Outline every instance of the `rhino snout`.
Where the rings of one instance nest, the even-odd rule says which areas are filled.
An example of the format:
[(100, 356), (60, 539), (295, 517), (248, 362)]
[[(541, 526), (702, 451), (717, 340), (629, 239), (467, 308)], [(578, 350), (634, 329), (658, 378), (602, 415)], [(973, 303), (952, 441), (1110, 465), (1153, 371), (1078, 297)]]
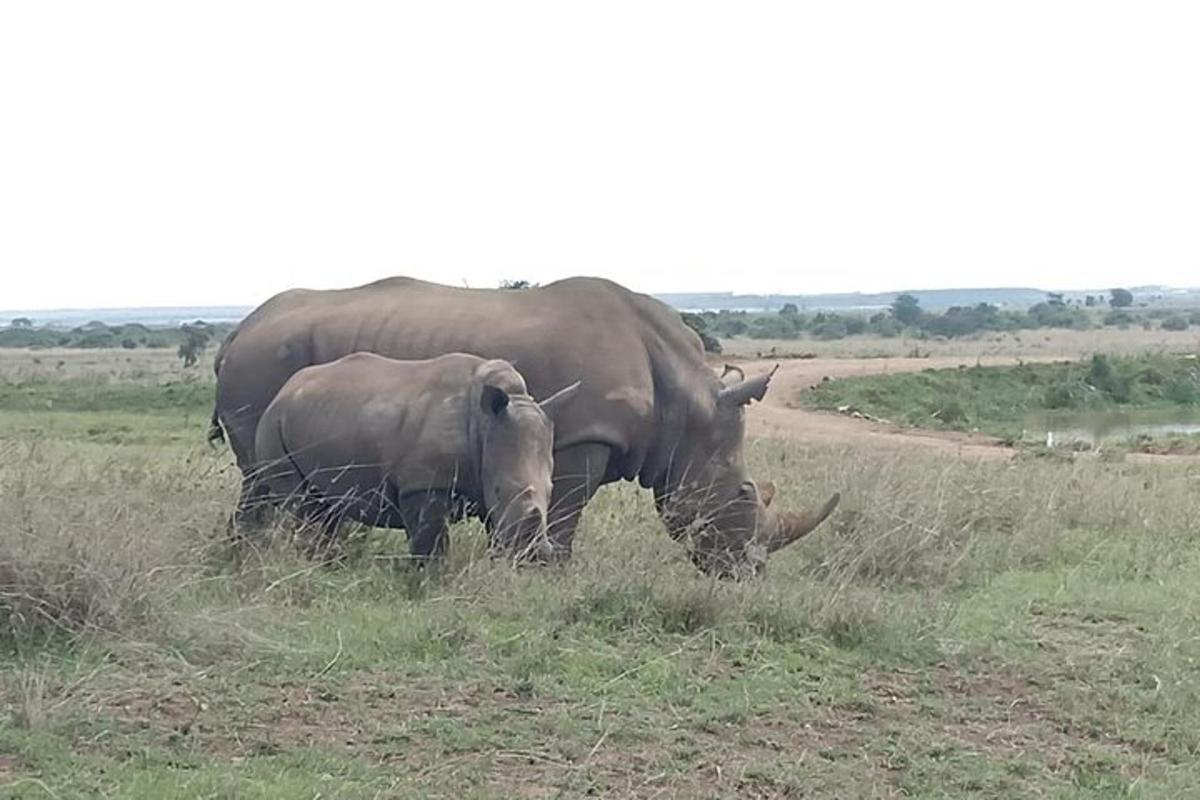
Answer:
[(520, 561), (542, 561), (548, 559), (552, 551), (547, 532), (547, 509), (533, 500), (534, 492), (531, 490), (512, 500), (497, 529), (496, 543), (514, 559)]

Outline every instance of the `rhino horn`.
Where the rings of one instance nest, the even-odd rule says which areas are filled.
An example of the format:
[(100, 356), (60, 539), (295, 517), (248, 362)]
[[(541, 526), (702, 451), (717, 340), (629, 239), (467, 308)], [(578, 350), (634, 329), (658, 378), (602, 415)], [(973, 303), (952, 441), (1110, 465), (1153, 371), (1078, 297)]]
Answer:
[(575, 381), (575, 382), (561, 389), (540, 401), (539, 405), (546, 414), (552, 418), (561, 408), (569, 403), (579, 392), (581, 385), (581, 381)]
[(784, 512), (779, 513), (779, 523), (775, 535), (766, 542), (767, 552), (774, 552), (793, 543), (818, 527), (834, 510), (840, 502), (840, 493), (835, 493), (819, 510), (805, 514), (795, 514)]

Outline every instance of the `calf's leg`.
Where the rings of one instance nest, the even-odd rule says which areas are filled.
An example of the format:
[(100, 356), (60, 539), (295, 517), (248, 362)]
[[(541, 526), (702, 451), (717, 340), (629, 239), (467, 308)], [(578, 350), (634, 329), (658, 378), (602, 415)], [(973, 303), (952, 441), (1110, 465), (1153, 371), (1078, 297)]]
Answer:
[(448, 522), (451, 512), (451, 502), (450, 493), (445, 491), (432, 491), (407, 494), (399, 499), (400, 509), (409, 538), (410, 554), (418, 564), (424, 564), (442, 557), (448, 545)]

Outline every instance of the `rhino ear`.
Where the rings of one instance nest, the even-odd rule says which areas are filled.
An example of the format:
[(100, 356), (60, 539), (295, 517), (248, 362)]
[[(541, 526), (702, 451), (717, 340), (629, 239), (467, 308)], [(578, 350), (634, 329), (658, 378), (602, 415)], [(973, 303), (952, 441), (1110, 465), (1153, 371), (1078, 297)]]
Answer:
[(718, 404), (725, 407), (730, 408), (749, 404), (753, 400), (761, 401), (766, 393), (771, 379), (779, 367), (776, 365), (768, 374), (759, 376), (752, 379), (737, 381), (723, 387), (718, 394)]
[(504, 412), (509, 403), (509, 395), (505, 390), (493, 385), (486, 384), (482, 386), (481, 401), (481, 408), (484, 414), (494, 416), (498, 416)]
[(577, 395), (581, 386), (581, 381), (576, 381), (539, 402), (539, 406), (547, 416), (553, 419), (557, 413)]

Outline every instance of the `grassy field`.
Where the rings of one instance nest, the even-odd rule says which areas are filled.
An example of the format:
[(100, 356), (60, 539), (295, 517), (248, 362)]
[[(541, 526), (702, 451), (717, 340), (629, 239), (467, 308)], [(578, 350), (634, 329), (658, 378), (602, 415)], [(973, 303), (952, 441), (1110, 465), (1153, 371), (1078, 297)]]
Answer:
[(1100, 355), (1081, 361), (1023, 364), (1011, 367), (968, 367), (828, 380), (804, 393), (802, 402), (821, 411), (849, 408), (871, 416), (918, 427), (980, 431), (1007, 438), (1016, 438), (1030, 412), (1129, 409), (1189, 408), (1200, 404), (1200, 364), (1194, 355), (1143, 354), (1135, 356), (1111, 357)]
[(1200, 784), (1200, 467), (1038, 460), (979, 463), (755, 441), (748, 448), (754, 473), (779, 482), (781, 502), (802, 506), (841, 489), (844, 504), (823, 530), (775, 559), (764, 581), (726, 585), (701, 577), (662, 530), (647, 495), (628, 484), (606, 488), (584, 517), (576, 560), (566, 568), (511, 570), (487, 560), (477, 526), (458, 528), (448, 564), (431, 575), (407, 569), (403, 536), (381, 532), (356, 538), (347, 565), (331, 570), (302, 560), (281, 528), (268, 551), (235, 557), (223, 540), (237, 477), (228, 454), (203, 445), (211, 386), (173, 372), (129, 365), (120, 379), (81, 371), (61, 380), (7, 372), (0, 393), (0, 797), (472, 798), (477, 797), (1195, 797)]

